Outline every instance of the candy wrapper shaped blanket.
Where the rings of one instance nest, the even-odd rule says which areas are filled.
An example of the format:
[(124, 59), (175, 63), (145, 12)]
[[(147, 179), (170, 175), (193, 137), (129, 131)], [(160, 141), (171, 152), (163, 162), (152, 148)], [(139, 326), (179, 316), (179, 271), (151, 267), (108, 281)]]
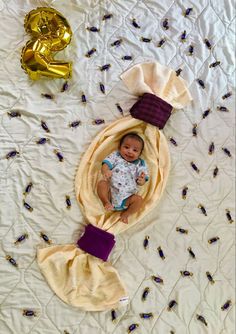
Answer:
[[(165, 188), (170, 168), (170, 159), (167, 141), (163, 133), (158, 128), (159, 117), (155, 117), (157, 121), (155, 125), (144, 122), (142, 112), (138, 109), (137, 113), (141, 119), (137, 119), (130, 116), (124, 117), (112, 123), (97, 135), (82, 158), (75, 179), (75, 189), (78, 202), (87, 224), (84, 233), (76, 244), (50, 246), (50, 247), (38, 249), (38, 263), (41, 270), (52, 289), (64, 302), (88, 311), (100, 311), (115, 308), (128, 299), (128, 293), (117, 271), (107, 259), (115, 243), (115, 235), (123, 232), (141, 221), (143, 217), (155, 208)], [(148, 165), (151, 177), (149, 181), (141, 190), (140, 194), (144, 200), (143, 209), (129, 217), (129, 224), (124, 224), (119, 220), (120, 212), (105, 212), (99, 200), (95, 191), (99, 176), (102, 159), (117, 148), (120, 138), (127, 132), (137, 132), (145, 141), (145, 148), (142, 154)], [(166, 122), (170, 115), (170, 108), (182, 108), (191, 101), (191, 97), (183, 79), (176, 76), (174, 71), (157, 63), (144, 63), (133, 67), (120, 77), (131, 92), (143, 98), (145, 92), (152, 95), (148, 97), (148, 103), (152, 103), (153, 96), (158, 97), (155, 102), (163, 105), (166, 113)], [(164, 118), (162, 114), (160, 127), (163, 127)], [(161, 109), (152, 108), (154, 113)], [(146, 107), (144, 111), (150, 109)]]

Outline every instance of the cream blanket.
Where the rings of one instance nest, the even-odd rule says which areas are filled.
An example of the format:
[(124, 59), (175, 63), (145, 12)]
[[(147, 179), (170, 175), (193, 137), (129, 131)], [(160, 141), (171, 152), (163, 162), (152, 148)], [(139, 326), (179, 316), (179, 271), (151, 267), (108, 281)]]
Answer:
[[(76, 195), (86, 223), (90, 223), (115, 235), (122, 232), (141, 221), (143, 217), (155, 207), (162, 194), (166, 184), (170, 167), (170, 159), (167, 141), (163, 133), (154, 126), (128, 116), (113, 123), (107, 127), (95, 138), (80, 162), (75, 181), (75, 187)], [(117, 307), (127, 299), (127, 293), (117, 271), (109, 262), (105, 262), (80, 250), (75, 244), (52, 246), (38, 250), (38, 263), (49, 284), (53, 290), (64, 302), (88, 311), (100, 311)], [(134, 131), (141, 135), (145, 141), (143, 156), (149, 166), (151, 179), (140, 191), (145, 203), (140, 211), (129, 218), (129, 225), (124, 224), (120, 221), (118, 212), (106, 213), (99, 200), (96, 193), (96, 187), (102, 159), (117, 147), (120, 137), (129, 131)], [(122, 75), (122, 79), (131, 91), (138, 95), (147, 91), (147, 86), (150, 93), (156, 93), (160, 86), (159, 97), (164, 98), (168, 97), (168, 102), (178, 108), (184, 107), (190, 101), (191, 97), (183, 80), (176, 77), (174, 71), (157, 63), (148, 63), (135, 66)]]

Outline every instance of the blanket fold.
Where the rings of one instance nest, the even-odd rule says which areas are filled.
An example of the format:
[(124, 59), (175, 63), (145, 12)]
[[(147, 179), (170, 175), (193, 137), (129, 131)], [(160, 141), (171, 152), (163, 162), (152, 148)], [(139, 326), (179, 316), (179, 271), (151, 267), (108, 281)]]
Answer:
[(171, 105), (176, 109), (181, 109), (187, 105), (192, 99), (191, 95), (187, 87), (187, 83), (181, 77), (177, 76), (174, 70), (157, 62), (148, 62), (135, 65), (121, 75), (122, 80), (131, 93), (138, 96), (148, 93), (154, 94)]

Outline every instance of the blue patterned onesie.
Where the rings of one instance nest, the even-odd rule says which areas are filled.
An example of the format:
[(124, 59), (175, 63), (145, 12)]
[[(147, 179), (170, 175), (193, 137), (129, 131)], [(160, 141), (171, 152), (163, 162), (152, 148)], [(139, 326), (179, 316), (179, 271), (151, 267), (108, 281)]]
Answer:
[(114, 206), (114, 210), (123, 210), (127, 208), (126, 204), (126, 200), (132, 195), (138, 192), (138, 185), (136, 181), (137, 177), (141, 175), (142, 172), (144, 172), (146, 177), (145, 176), (147, 182), (148, 178), (148, 169), (144, 160), (140, 158), (132, 162), (129, 162), (122, 158), (119, 151), (115, 151), (106, 157), (102, 162), (102, 164), (107, 164), (112, 173), (110, 184), (111, 194), (111, 202)]

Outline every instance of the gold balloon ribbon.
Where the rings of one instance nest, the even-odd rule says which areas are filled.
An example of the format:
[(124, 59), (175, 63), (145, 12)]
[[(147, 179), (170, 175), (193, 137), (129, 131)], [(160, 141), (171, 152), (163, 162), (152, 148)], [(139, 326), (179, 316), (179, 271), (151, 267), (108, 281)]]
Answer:
[(22, 50), (21, 59), (21, 66), (29, 75), (31, 79), (35, 80), (39, 79), (41, 75), (53, 78), (68, 78), (71, 76), (72, 64), (61, 60), (55, 60), (53, 57), (55, 52), (63, 50), (71, 41), (72, 33), (71, 29), (66, 19), (59, 12), (52, 8), (46, 7), (40, 7), (33, 10), (28, 13), (25, 18), (24, 25), (26, 32), (32, 35), (32, 39), (28, 41)]

